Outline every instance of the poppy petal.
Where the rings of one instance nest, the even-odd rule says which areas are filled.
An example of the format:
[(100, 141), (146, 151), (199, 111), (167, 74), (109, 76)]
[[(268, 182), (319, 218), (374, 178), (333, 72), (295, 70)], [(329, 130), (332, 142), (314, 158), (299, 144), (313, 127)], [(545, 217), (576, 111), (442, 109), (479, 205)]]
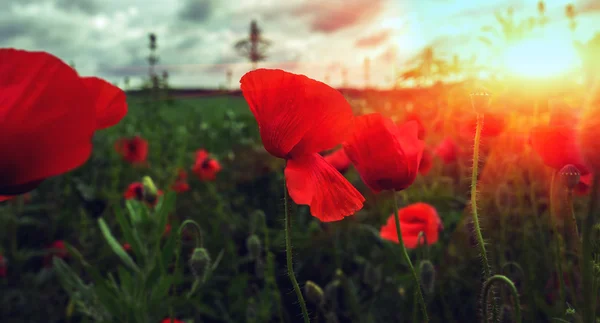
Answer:
[(85, 77), (81, 79), (87, 87), (89, 96), (94, 100), (96, 108), (96, 129), (98, 130), (107, 128), (116, 125), (126, 115), (128, 110), (125, 93), (117, 87), (102, 79), (95, 77)]
[(324, 222), (328, 222), (342, 220), (345, 216), (349, 216), (362, 208), (365, 198), (331, 165), (326, 162), (323, 157), (317, 154), (313, 154), (294, 159), (288, 160), (285, 170), (285, 175), (288, 191), (293, 201), (298, 204), (310, 205), (311, 214)]
[(333, 148), (347, 137), (352, 132), (353, 115), (351, 107), (340, 92), (323, 83), (309, 78), (303, 75), (293, 74), (282, 70), (266, 69), (258, 69), (244, 75), (240, 80), (242, 92), (249, 106), (257, 121), (262, 141), (265, 148), (270, 154), (280, 158), (310, 154)]

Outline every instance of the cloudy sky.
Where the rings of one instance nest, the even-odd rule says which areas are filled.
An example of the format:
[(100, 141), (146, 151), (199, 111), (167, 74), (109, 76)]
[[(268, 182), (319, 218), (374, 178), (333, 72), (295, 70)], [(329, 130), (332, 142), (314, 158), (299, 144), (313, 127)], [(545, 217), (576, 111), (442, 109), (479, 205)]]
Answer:
[[(434, 45), (437, 54), (449, 57), (456, 53), (466, 58), (477, 55), (479, 60), (487, 54), (479, 38), (482, 26), (495, 25), (494, 13), (513, 7), (516, 17), (536, 15), (536, 0), (284, 0), (0, 0), (0, 47), (10, 47), (51, 52), (67, 62), (74, 62), (80, 74), (101, 76), (112, 82), (121, 82), (125, 76), (130, 76), (133, 84), (138, 84), (147, 74), (148, 33), (154, 32), (158, 37), (159, 70), (169, 70), (172, 85), (178, 87), (215, 87), (226, 84), (226, 69), (233, 71), (233, 86), (251, 66), (234, 51), (233, 44), (238, 40), (247, 37), (250, 21), (256, 18), (265, 38), (272, 41), (268, 61), (259, 66), (281, 68), (322, 80), (327, 77), (331, 84), (341, 84), (341, 68), (348, 69), (349, 84), (363, 85), (363, 63), (366, 57), (371, 60), (373, 84), (389, 84), (394, 66), (402, 66), (425, 46)], [(566, 3), (574, 2), (578, 15), (577, 39), (587, 40), (600, 30), (600, 0), (548, 0), (547, 15), (550, 22), (549, 37), (562, 37), (568, 33), (564, 10)]]

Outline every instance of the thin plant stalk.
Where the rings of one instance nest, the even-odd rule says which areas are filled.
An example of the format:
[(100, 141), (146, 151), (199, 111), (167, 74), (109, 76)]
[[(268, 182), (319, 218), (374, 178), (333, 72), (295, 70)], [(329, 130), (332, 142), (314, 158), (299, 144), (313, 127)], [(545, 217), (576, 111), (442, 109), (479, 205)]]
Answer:
[(414, 279), (416, 283), (416, 297), (420, 304), (423, 315), (424, 322), (429, 322), (428, 317), (426, 305), (421, 289), (420, 281), (412, 263), (402, 238), (401, 230), (398, 213), (398, 204), (396, 198), (396, 193), (394, 190), (393, 195), (394, 205), (394, 216), (397, 234), (400, 247), (401, 247), (402, 253), (409, 267)]
[(593, 178), (587, 216), (584, 220), (582, 227), (582, 263), (580, 264), (582, 273), (583, 299), (583, 322), (595, 322), (596, 303), (595, 286), (595, 282), (593, 270), (593, 263), (592, 254), (593, 250), (592, 241), (592, 234), (593, 228), (597, 221), (596, 220), (600, 211), (600, 173), (596, 173)]
[(554, 234), (555, 246), (555, 253), (560, 295), (561, 304), (565, 304), (566, 300), (565, 293), (565, 285), (562, 268), (561, 245), (561, 241), (556, 223), (558, 218), (556, 201), (557, 203), (558, 199), (556, 197), (556, 189), (558, 182), (558, 170), (553, 171), (550, 187), (550, 220), (552, 228)]
[(580, 238), (576, 216), (574, 211), (573, 202), (573, 190), (568, 188), (566, 198), (566, 203), (569, 210), (571, 222), (572, 222), (571, 225), (573, 232), (571, 233), (575, 236), (576, 240), (574, 246), (575, 250), (574, 250), (576, 254), (579, 254), (580, 246), (581, 241)]
[[(484, 304), (487, 304), (487, 298), (489, 293), (492, 286), (495, 282), (501, 282), (508, 286), (511, 293), (513, 297), (515, 305), (515, 323), (521, 323), (522, 321), (521, 309), (519, 297), (516, 287), (512, 281), (507, 277), (503, 275), (494, 275), (485, 281), (483, 288), (484, 296), (483, 294), (484, 300)], [(484, 306), (484, 317), (486, 323), (488, 318), (487, 311), (487, 306)]]
[(286, 247), (287, 269), (288, 275), (291, 281), (297, 296), (298, 300), (300, 304), (304, 320), (305, 323), (310, 323), (309, 315), (307, 309), (305, 301), (298, 283), (294, 274), (293, 265), (292, 253), (291, 234), (291, 224), (290, 213), (288, 209), (288, 195), (285, 176), (283, 181), (284, 185), (284, 197), (285, 219), (285, 239)]

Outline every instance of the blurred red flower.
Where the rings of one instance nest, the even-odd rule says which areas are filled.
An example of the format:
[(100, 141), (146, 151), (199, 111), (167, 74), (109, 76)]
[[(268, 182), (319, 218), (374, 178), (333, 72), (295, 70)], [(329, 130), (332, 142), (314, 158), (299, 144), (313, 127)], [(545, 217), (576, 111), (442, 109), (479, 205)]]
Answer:
[(63, 240), (57, 240), (52, 243), (48, 248), (49, 250), (45, 258), (44, 262), (46, 266), (51, 266), (53, 257), (57, 257), (62, 259), (66, 259), (68, 256), (68, 251)]
[(0, 49), (0, 95), (2, 102), (0, 109), (0, 137), (3, 138), (0, 146), (3, 156), (0, 161), (0, 194), (12, 196), (27, 192), (38, 186), (43, 180), (72, 170), (84, 164), (89, 158), (92, 148), (92, 137), (95, 131), (114, 125), (128, 112), (124, 93), (116, 87), (98, 78), (84, 78), (79, 76), (75, 70), (53, 55), (43, 52), (34, 52), (12, 49)]
[(449, 164), (456, 161), (458, 153), (458, 148), (455, 142), (450, 138), (446, 138), (435, 148), (434, 153), (435, 155), (441, 158), (444, 164)]
[(130, 251), (131, 249), (131, 245), (128, 243), (124, 243), (122, 246), (125, 251)]
[(131, 138), (122, 138), (116, 141), (114, 147), (117, 153), (121, 155), (124, 160), (130, 163), (135, 164), (141, 164), (145, 163), (148, 155), (148, 142), (139, 136), (135, 136)]
[(193, 173), (201, 180), (214, 181), (216, 178), (217, 173), (221, 172), (221, 165), (216, 159), (210, 158), (208, 153), (205, 149), (201, 149), (196, 152), (196, 157), (195, 162), (192, 168)]
[(410, 121), (414, 121), (417, 122), (418, 126), (418, 138), (422, 140), (425, 138), (426, 132), (424, 125), (421, 118), (417, 113), (413, 112), (408, 112), (405, 116), (404, 121), (400, 123), (398, 123), (399, 126)]
[(187, 182), (187, 172), (183, 169), (178, 169), (178, 172), (177, 177), (175, 181), (172, 185), (171, 187), (174, 191), (178, 193), (182, 193), (187, 191), (191, 188)]
[(600, 92), (591, 94), (597, 96), (585, 110), (583, 113), (582, 118), (577, 131), (577, 136), (578, 144), (581, 149), (582, 155), (587, 165), (588, 165), (596, 172), (600, 172), (600, 142), (598, 139), (600, 135)]
[(433, 155), (430, 149), (426, 148), (425, 148), (422, 155), (421, 160), (419, 164), (419, 173), (424, 176), (425, 176), (429, 173), (433, 166)]
[(589, 193), (593, 179), (593, 175), (592, 173), (588, 173), (588, 174), (581, 176), (580, 179), (579, 183), (577, 184), (573, 190), (573, 194), (580, 196), (586, 195)]
[(124, 194), (124, 199), (133, 199), (146, 202), (149, 206), (155, 206), (158, 201), (158, 196), (162, 196), (163, 192), (159, 189), (156, 196), (150, 196), (144, 192), (144, 187), (143, 183), (139, 182), (135, 182), (130, 184)]
[(578, 168), (582, 175), (589, 173), (588, 169), (585, 165), (576, 141), (576, 132), (572, 125), (541, 125), (533, 128), (530, 135), (531, 145), (533, 149), (541, 158), (544, 164), (557, 170), (559, 170), (566, 165), (571, 164)]
[(0, 252), (0, 277), (6, 277), (8, 272), (7, 263), (7, 262), (2, 254)]
[(349, 169), (351, 162), (344, 150), (345, 149), (341, 148), (325, 156), (324, 157), (325, 160), (341, 173), (343, 174), (344, 173)]
[(165, 227), (165, 229), (163, 233), (163, 236), (165, 236), (169, 235), (172, 229), (172, 228), (171, 224), (167, 223)]
[(161, 323), (185, 323), (184, 321), (175, 319), (171, 320), (170, 318), (167, 318), (163, 320), (162, 319)]
[[(436, 210), (433, 206), (422, 202), (418, 202), (399, 209), (398, 214), (403, 241), (407, 248), (414, 248), (425, 241), (429, 245), (433, 244), (438, 241), (439, 231), (443, 229), (443, 225)], [(388, 219), (386, 224), (382, 227), (380, 233), (382, 238), (387, 240), (399, 242), (393, 213)], [(419, 232), (423, 232), (424, 236), (421, 241), (418, 241)]]
[(356, 117), (355, 130), (353, 134), (344, 145), (346, 152), (365, 183), (376, 193), (385, 190), (393, 190), (400, 191), (410, 186), (414, 181), (417, 175), (424, 148), (424, 142), (418, 139), (418, 123), (410, 121), (400, 126), (395, 125), (390, 119), (384, 118), (381, 114), (375, 113)]
[(264, 147), (273, 156), (287, 160), (285, 171), (286, 185), (291, 198), (297, 204), (309, 205), (311, 214), (325, 222), (340, 220), (362, 208), (364, 197), (330, 164), (318, 153), (333, 148), (344, 140), (352, 131), (354, 120), (352, 109), (341, 93), (325, 84), (301, 75), (294, 74), (279, 70), (258, 69), (244, 75), (240, 81), (243, 94), (257, 122)]

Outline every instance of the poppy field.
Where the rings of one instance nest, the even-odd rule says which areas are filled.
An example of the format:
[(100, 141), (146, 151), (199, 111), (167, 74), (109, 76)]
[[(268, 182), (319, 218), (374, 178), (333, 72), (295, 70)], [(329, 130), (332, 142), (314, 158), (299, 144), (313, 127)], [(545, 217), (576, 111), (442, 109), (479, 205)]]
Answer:
[[(278, 322), (413, 322), (557, 322), (598, 323), (600, 281), (600, 80), (597, 59), (600, 47), (600, 33), (583, 47), (583, 68), (536, 78), (517, 76), (501, 71), (489, 76), (429, 82), (408, 86), (354, 88), (337, 86), (287, 69), (256, 66), (265, 58), (256, 59), (231, 88), (203, 92), (171, 89), (154, 74), (142, 89), (122, 88), (100, 77), (86, 76), (50, 52), (0, 47), (0, 322), (121, 322), (125, 323)], [(155, 67), (156, 36), (150, 33), (151, 69)], [(258, 48), (239, 41), (235, 48)], [(250, 32), (259, 32), (253, 20)]]

